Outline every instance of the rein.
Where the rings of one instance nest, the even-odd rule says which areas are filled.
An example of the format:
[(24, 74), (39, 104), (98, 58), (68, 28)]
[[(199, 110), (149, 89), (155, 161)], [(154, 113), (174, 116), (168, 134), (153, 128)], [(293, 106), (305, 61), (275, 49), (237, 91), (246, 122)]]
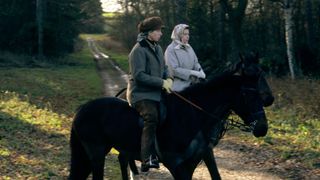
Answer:
[(241, 130), (241, 131), (248, 132), (252, 132), (253, 128), (249, 125), (247, 125), (239, 121), (234, 119), (235, 118), (228, 118), (227, 120), (226, 118), (227, 124), (228, 125), (225, 129), (225, 131), (229, 130), (235, 127)]
[[(230, 126), (238, 128), (242, 131), (247, 132), (251, 132), (253, 128), (250, 126), (238, 121), (233, 119), (234, 118), (228, 118), (224, 120), (226, 123), (226, 125), (222, 128), (221, 129), (221, 134), (219, 138), (220, 139), (223, 137), (226, 131), (231, 129), (231, 127)], [(220, 120), (222, 119), (218, 117), (211, 114), (207, 111), (202, 108), (184, 97), (178, 93), (174, 91), (171, 91), (171, 93), (175, 95), (187, 103), (191, 105), (199, 110), (205, 114), (209, 117), (215, 120)], [(252, 123), (256, 123), (257, 122), (252, 122)], [(250, 124), (251, 125), (251, 122)]]
[(209, 113), (209, 112), (205, 110), (199, 106), (187, 99), (178, 93), (174, 91), (171, 91), (171, 93), (175, 95), (187, 103), (191, 105), (205, 114), (211, 118), (215, 120), (218, 120), (218, 122), (221, 118), (218, 117)]
[[(220, 132), (218, 139), (221, 139), (227, 131), (235, 127), (240, 129), (242, 131), (246, 132), (250, 132), (252, 131), (252, 127), (251, 124), (257, 122), (253, 122), (249, 125), (247, 125), (232, 118), (228, 118), (222, 121), (225, 121), (225, 126), (223, 126), (220, 130), (221, 134)], [(222, 119), (218, 117), (211, 114), (210, 113), (194, 103), (184, 97), (178, 93), (174, 91), (171, 91), (171, 93), (178, 97), (182, 100), (199, 110), (205, 114), (209, 117), (214, 120), (220, 121)], [(115, 96), (115, 97), (119, 97), (127, 88), (122, 88)]]
[(115, 97), (119, 97), (119, 95), (120, 95), (125, 91), (128, 89), (126, 87), (122, 89), (115, 95)]

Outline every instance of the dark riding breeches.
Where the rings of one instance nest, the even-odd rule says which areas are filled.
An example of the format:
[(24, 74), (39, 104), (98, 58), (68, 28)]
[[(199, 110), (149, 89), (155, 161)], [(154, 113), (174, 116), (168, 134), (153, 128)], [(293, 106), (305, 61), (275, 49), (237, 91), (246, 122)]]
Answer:
[(150, 100), (143, 100), (136, 102), (134, 105), (135, 108), (139, 113), (142, 117), (144, 121), (144, 125), (141, 140), (141, 156), (142, 160), (146, 160), (151, 154), (155, 154), (154, 143), (155, 139), (155, 135), (158, 123), (158, 114), (159, 102), (154, 101)]

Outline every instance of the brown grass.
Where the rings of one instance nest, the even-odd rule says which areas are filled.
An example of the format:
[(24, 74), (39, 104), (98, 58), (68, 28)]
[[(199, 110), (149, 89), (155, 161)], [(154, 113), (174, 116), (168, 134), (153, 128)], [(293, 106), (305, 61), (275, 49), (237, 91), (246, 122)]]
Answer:
[(299, 117), (300, 120), (303, 121), (310, 118), (315, 118), (319, 117), (320, 113), (320, 80), (308, 79), (304, 78), (304, 79), (291, 80), (290, 78), (281, 78), (283, 79), (275, 78), (269, 78), (269, 82), (272, 88), (275, 97), (275, 101), (273, 107), (273, 108), (294, 109)]

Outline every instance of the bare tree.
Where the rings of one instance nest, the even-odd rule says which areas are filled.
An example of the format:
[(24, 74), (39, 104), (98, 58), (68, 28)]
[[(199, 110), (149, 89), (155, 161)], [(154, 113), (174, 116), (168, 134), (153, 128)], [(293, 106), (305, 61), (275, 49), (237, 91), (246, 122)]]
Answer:
[(245, 11), (247, 7), (248, 1), (249, 0), (237, 0), (237, 3), (231, 2), (227, 0), (220, 0), (221, 5), (225, 13), (227, 14), (229, 26), (231, 30), (232, 41), (233, 47), (233, 55), (231, 56), (235, 57), (239, 52), (243, 51), (244, 43), (243, 37), (241, 32), (242, 24), (243, 20), (245, 16)]
[(187, 13), (186, 15), (187, 10), (186, 12), (187, 8), (187, 1), (185, 0), (176, 0), (177, 11), (176, 12), (176, 17), (177, 23), (186, 23), (186, 19)]
[(44, 9), (43, 7), (44, 3), (43, 0), (37, 0), (36, 3), (36, 18), (37, 26), (38, 42), (38, 58), (41, 59), (43, 58), (43, 13)]
[(315, 23), (313, 17), (313, 11), (312, 4), (311, 0), (306, 0), (305, 12), (306, 14), (307, 35), (308, 45), (311, 50), (314, 51), (315, 45), (315, 30), (314, 25)]
[(225, 30), (225, 23), (226, 19), (225, 14), (220, 4), (219, 13), (219, 44), (219, 61), (222, 62), (226, 60), (226, 48), (225, 41), (226, 43)]
[(294, 54), (293, 37), (293, 27), (294, 23), (293, 18), (293, 1), (295, 0), (284, 0), (284, 7), (285, 25), (285, 33), (287, 49), (288, 62), (291, 76), (292, 79), (295, 79), (296, 74), (295, 71), (295, 58)]
[(290, 73), (291, 79), (295, 80), (297, 70), (294, 50), (293, 31), (294, 22), (293, 19), (293, 6), (295, 2), (295, 0), (271, 0), (269, 1), (280, 3), (284, 11), (285, 27), (285, 34), (286, 48)]

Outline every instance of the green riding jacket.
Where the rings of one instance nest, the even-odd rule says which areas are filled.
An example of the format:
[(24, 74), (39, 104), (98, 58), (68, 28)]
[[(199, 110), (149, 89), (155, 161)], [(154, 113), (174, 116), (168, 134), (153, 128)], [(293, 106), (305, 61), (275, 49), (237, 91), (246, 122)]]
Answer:
[(163, 80), (169, 77), (167, 66), (165, 65), (163, 53), (162, 48), (157, 43), (153, 45), (153, 44), (147, 41), (144, 37), (137, 42), (131, 51), (129, 55), (129, 68), (130, 72), (129, 81), (127, 88), (127, 100), (131, 105), (138, 101), (147, 99), (159, 102), (161, 98), (161, 95)]

